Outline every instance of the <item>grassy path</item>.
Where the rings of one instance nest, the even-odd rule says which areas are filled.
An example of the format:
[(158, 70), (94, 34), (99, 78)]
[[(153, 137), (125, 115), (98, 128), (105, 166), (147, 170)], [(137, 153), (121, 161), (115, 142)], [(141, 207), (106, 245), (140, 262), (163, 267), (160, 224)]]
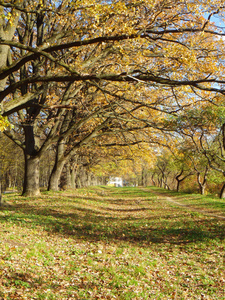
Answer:
[[(225, 200), (221, 200), (216, 198), (206, 198), (206, 202), (202, 202), (204, 201), (204, 197), (199, 195), (194, 194), (194, 195), (170, 192), (173, 196), (175, 197), (170, 197), (172, 196), (168, 194), (169, 192), (169, 191), (162, 190), (154, 187), (149, 189), (151, 192), (155, 193), (158, 197), (170, 202), (173, 204), (180, 206), (193, 212), (198, 212), (204, 215), (214, 217), (225, 220)], [(211, 206), (211, 209), (207, 208), (207, 204)], [(183, 203), (176, 201), (180, 198), (180, 199)], [(222, 208), (222, 211), (218, 209)]]
[(0, 209), (0, 299), (130, 299), (225, 299), (225, 254), (224, 250), (225, 226), (225, 201), (197, 195), (176, 194), (154, 188), (116, 188), (96, 187), (68, 193), (43, 193), (41, 198), (26, 198), (15, 195), (7, 195), (7, 199), (11, 206)]

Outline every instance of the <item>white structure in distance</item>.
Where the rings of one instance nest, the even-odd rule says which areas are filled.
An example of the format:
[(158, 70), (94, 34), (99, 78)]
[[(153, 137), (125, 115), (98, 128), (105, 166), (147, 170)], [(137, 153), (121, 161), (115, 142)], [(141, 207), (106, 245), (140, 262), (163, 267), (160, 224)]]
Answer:
[(107, 185), (112, 186), (118, 187), (122, 187), (124, 186), (123, 181), (124, 180), (120, 177), (110, 177), (108, 182)]

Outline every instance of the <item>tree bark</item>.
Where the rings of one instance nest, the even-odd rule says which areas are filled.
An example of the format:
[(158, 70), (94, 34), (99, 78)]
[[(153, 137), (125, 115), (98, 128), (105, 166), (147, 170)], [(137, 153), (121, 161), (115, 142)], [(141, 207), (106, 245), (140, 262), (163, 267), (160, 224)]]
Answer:
[(0, 206), (4, 205), (3, 204), (2, 199), (2, 195), (1, 182), (1, 160), (0, 162)]
[(79, 176), (80, 175), (76, 176), (76, 186), (77, 188), (81, 188), (82, 186), (81, 181)]
[(184, 171), (185, 170), (181, 170), (181, 171), (175, 178), (177, 182), (177, 186), (176, 191), (179, 192), (180, 188), (180, 183), (186, 179), (188, 177), (194, 174), (191, 173), (191, 172), (183, 177), (184, 178), (180, 178), (182, 175)]
[(25, 139), (25, 143), (23, 151), (24, 152), (25, 166), (23, 189), (22, 195), (31, 196), (39, 196), (40, 194), (40, 181), (39, 183), (40, 175), (40, 157), (41, 155), (39, 151), (38, 153), (38, 142), (35, 138), (33, 124), (27, 124), (22, 128), (24, 129)]
[(26, 196), (38, 196), (40, 195), (39, 178), (39, 170), (40, 160), (39, 156), (32, 156), (25, 154), (24, 153), (25, 159), (25, 174), (24, 179), (23, 192), (22, 194)]
[(206, 185), (202, 185), (201, 187), (200, 185), (200, 193), (201, 195), (205, 195)]
[(145, 187), (147, 186), (148, 181), (147, 174), (148, 176), (147, 171), (143, 166), (142, 170), (141, 181), (141, 185)]
[(50, 176), (48, 188), (48, 191), (52, 190), (53, 191), (58, 191), (59, 189), (60, 178), (62, 173), (63, 168), (66, 162), (66, 160), (62, 160), (58, 161), (56, 160)]
[(67, 161), (67, 157), (64, 156), (65, 147), (65, 143), (64, 139), (59, 139), (59, 140), (56, 146), (56, 153), (54, 165), (49, 179), (48, 190), (57, 191), (59, 190), (59, 186), (61, 174), (64, 166)]
[[(11, 11), (13, 19), (13, 22), (5, 22), (4, 17), (4, 7), (0, 6), (0, 12), (1, 16), (0, 25), (0, 38), (4, 40), (12, 40), (19, 18), (20, 14), (19, 11)], [(7, 66), (7, 61), (10, 47), (6, 45), (0, 45), (0, 69), (2, 69)], [(0, 91), (3, 91), (5, 88), (7, 80), (7, 78), (3, 78), (5, 79), (0, 80)], [(1, 176), (0, 178), (0, 205), (2, 205), (2, 197), (1, 180)], [(1, 110), (3, 110), (3, 103), (1, 103)]]
[(77, 166), (72, 166), (71, 175), (71, 188), (74, 189), (76, 188), (76, 184), (75, 181), (76, 183), (77, 170)]
[(87, 185), (87, 177), (86, 170), (82, 167), (80, 170), (79, 175), (81, 186), (82, 187), (86, 187)]
[(207, 182), (207, 178), (209, 171), (209, 166), (207, 166), (209, 165), (205, 166), (205, 170), (202, 176), (202, 181), (201, 178), (201, 174), (199, 170), (195, 167), (195, 169), (197, 173), (197, 180), (199, 187), (200, 194), (203, 195), (205, 194), (206, 186)]
[(180, 186), (181, 180), (179, 180), (175, 179), (177, 180), (177, 184), (176, 191), (179, 192), (180, 188)]
[(206, 185), (206, 183), (207, 181), (205, 177), (201, 183), (200, 174), (199, 172), (197, 175), (197, 179), (199, 186), (200, 193), (201, 195), (205, 195)]
[(67, 163), (66, 166), (66, 187), (67, 189), (71, 189), (72, 185), (72, 178), (71, 174), (72, 172), (71, 167), (69, 163)]
[(224, 183), (220, 192), (220, 199), (221, 199), (225, 198), (225, 183)]
[(153, 173), (151, 177), (153, 185), (156, 186), (156, 181), (155, 183), (154, 177), (155, 173)]

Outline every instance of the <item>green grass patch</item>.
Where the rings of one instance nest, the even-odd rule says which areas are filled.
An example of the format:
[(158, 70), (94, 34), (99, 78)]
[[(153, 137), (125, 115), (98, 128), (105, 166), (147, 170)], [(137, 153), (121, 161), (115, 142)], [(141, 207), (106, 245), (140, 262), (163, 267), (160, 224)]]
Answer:
[(0, 299), (225, 299), (225, 283), (224, 264), (225, 260), (224, 245), (225, 220), (219, 217), (225, 215), (224, 201), (212, 197), (170, 192), (156, 188), (132, 188), (92, 187), (90, 188), (56, 193), (44, 192), (40, 198), (22, 197), (12, 193), (4, 197), (11, 206), (0, 209)]
[(225, 217), (225, 199), (219, 199), (218, 196), (211, 195), (189, 194), (181, 192), (170, 191), (156, 187), (151, 187), (151, 189), (160, 195), (165, 196), (173, 197), (173, 199), (177, 201), (181, 204), (184, 205), (191, 206), (191, 208), (196, 208), (203, 211), (207, 212), (218, 213)]

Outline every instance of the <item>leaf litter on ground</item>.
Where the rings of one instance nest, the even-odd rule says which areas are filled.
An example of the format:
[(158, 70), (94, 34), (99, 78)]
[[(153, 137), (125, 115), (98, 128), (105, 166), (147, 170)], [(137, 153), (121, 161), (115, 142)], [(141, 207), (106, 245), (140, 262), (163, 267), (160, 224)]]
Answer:
[[(224, 220), (194, 211), (198, 203), (192, 199), (193, 209), (177, 205), (166, 200), (161, 190), (149, 188), (129, 188), (93, 187), (69, 192), (55, 193), (45, 193), (39, 198), (27, 198), (16, 195), (7, 195), (7, 199), (11, 206), (0, 209), (0, 299), (225, 299), (225, 283), (224, 264), (225, 260), (224, 245)], [(204, 199), (204, 212), (208, 210), (217, 212), (218, 208), (215, 199)], [(175, 200), (185, 204), (188, 196), (178, 198), (170, 195)], [(197, 194), (198, 201), (202, 201)], [(220, 213), (224, 214), (225, 209)]]

